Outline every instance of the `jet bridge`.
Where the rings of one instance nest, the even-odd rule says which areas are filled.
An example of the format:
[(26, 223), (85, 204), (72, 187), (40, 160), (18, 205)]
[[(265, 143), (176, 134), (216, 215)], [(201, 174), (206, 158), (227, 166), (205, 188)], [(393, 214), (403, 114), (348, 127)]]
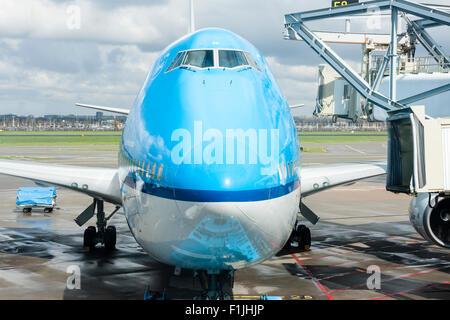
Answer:
[[(384, 1), (371, 1), (332, 8), (328, 8), (296, 13), (286, 14), (285, 19), (286, 38), (292, 40), (303, 40), (320, 56), (358, 93), (362, 100), (361, 117), (371, 120), (385, 120), (386, 112), (407, 108), (411, 104), (443, 92), (450, 90), (450, 82), (446, 82), (436, 87), (404, 97), (400, 100), (397, 99), (397, 79), (400, 68), (398, 52), (400, 47), (407, 46), (409, 53), (415, 44), (415, 39), (419, 40), (434, 58), (442, 62), (442, 67), (448, 71), (449, 61), (432, 37), (424, 29), (442, 25), (450, 26), (450, 14), (438, 9), (404, 0), (386, 0)], [(391, 35), (364, 34), (366, 45), (384, 46), (385, 52), (381, 60), (377, 73), (370, 78), (366, 71), (362, 76), (356, 72), (324, 42), (356, 43), (361, 42), (361, 34), (349, 34), (344, 32), (342, 38), (337, 40), (338, 35), (321, 31), (317, 34), (309, 29), (305, 23), (328, 18), (343, 17), (360, 14), (369, 14), (375, 11), (391, 11)], [(398, 35), (398, 21), (399, 15), (405, 18), (408, 24), (408, 32), (402, 35)], [(387, 95), (379, 91), (379, 86), (389, 69), (389, 88)], [(373, 105), (385, 111), (381, 117), (375, 118)], [(406, 14), (417, 16), (420, 20), (410, 20)], [(405, 42), (409, 40), (409, 47)]]
[[(301, 40), (308, 44), (328, 64), (319, 66), (319, 81), (316, 114), (332, 111), (332, 116), (353, 119), (362, 118), (371, 121), (387, 121), (389, 130), (387, 190), (412, 194), (436, 194), (450, 202), (450, 117), (448, 102), (444, 99), (438, 100), (437, 107), (445, 114), (435, 118), (425, 114), (425, 106), (417, 107), (410, 106), (431, 99), (450, 90), (450, 59), (426, 30), (431, 27), (450, 25), (450, 14), (438, 8), (403, 0), (386, 0), (355, 3), (350, 5), (289, 14), (285, 14), (285, 38), (291, 40)], [(390, 35), (363, 34), (350, 33), (346, 21), (346, 31), (341, 37), (338, 33), (325, 31), (313, 32), (307, 27), (306, 23), (328, 18), (345, 17), (353, 15), (369, 14), (374, 11), (390, 11), (391, 31)], [(327, 42), (352, 43), (361, 43), (364, 49), (361, 75), (355, 71), (325, 43)], [(415, 45), (418, 40), (430, 55), (427, 64), (415, 57)], [(406, 32), (399, 34), (398, 29), (399, 17), (405, 18), (407, 28)], [(388, 84), (382, 82), (388, 78)], [(397, 77), (401, 80), (397, 86)]]
[(392, 111), (389, 120), (389, 136), (388, 157), (392, 160), (388, 167), (387, 189), (394, 192), (411, 193), (435, 193), (450, 194), (450, 115), (446, 118), (431, 118), (425, 115), (425, 106), (413, 106), (409, 109)]

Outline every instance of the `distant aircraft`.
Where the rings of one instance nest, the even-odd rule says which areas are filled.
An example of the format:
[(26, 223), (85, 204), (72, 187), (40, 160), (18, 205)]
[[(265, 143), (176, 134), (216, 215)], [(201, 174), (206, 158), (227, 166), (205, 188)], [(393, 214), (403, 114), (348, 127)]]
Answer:
[(301, 198), (332, 187), (385, 173), (385, 164), (351, 164), (301, 168), (300, 151), (297, 132), (289, 107), (264, 58), (252, 44), (232, 32), (216, 28), (207, 28), (187, 35), (170, 45), (160, 54), (130, 110), (86, 105), (82, 106), (129, 115), (121, 139), (118, 169), (98, 168), (0, 160), (0, 173), (67, 188), (86, 194), (95, 200), (75, 221), (81, 226), (93, 216), (96, 208), (97, 228), (89, 227), (84, 234), (84, 246), (93, 249), (97, 243), (103, 243), (107, 249), (114, 249), (116, 242), (116, 228), (107, 225), (110, 216), (106, 217), (103, 208), (104, 201), (123, 207), (128, 224), (135, 239), (150, 256), (165, 264), (201, 271), (209, 282), (209, 286), (205, 286), (205, 296), (212, 298), (223, 297), (222, 282), (232, 279), (233, 271), (260, 263), (272, 257), (285, 246), (299, 242), (300, 246), (308, 247), (311, 241), (309, 229), (297, 223), (299, 206), (303, 215), (315, 224), (319, 218), (301, 203)]

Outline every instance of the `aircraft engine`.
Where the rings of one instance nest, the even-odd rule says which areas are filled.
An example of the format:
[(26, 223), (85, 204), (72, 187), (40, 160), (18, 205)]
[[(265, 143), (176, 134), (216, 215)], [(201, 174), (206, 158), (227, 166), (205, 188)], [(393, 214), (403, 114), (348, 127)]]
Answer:
[(428, 193), (420, 193), (412, 199), (409, 209), (411, 223), (419, 234), (425, 239), (435, 244), (443, 247), (450, 248), (450, 198), (446, 197), (442, 197), (436, 198), (437, 194), (431, 194), (431, 198)]

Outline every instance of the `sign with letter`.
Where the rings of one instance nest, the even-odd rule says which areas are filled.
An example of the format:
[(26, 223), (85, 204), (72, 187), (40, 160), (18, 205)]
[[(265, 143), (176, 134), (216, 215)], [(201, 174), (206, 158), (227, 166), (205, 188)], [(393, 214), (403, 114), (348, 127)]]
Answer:
[(335, 7), (347, 6), (348, 5), (359, 3), (359, 0), (332, 0), (332, 5), (333, 9)]

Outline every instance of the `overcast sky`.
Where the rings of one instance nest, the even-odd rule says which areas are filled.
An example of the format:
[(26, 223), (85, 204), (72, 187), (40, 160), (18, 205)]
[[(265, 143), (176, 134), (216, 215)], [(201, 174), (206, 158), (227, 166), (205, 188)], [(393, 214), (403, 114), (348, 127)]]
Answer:
[[(125, 108), (130, 107), (160, 51), (188, 32), (189, 0), (20, 0), (0, 0), (0, 114), (13, 113), (21, 115), (66, 114), (92, 114), (92, 111), (75, 107), (75, 102)], [(239, 34), (254, 44), (266, 58), (278, 82), (290, 104), (304, 103), (309, 107), (302, 111), (311, 113), (316, 95), (317, 65), (324, 62), (303, 42), (283, 40), (283, 17), (287, 13), (330, 7), (331, 0), (195, 0), (196, 28), (221, 27)], [(358, 45), (334, 45), (334, 49), (359, 71), (362, 48)], [(334, 20), (309, 25), (315, 30), (344, 30), (344, 20)], [(450, 40), (445, 34), (448, 30), (437, 28), (432, 32), (448, 49)], [(359, 19), (352, 21), (352, 31), (367, 31), (366, 22)], [(374, 31), (382, 33), (389, 27), (389, 17), (384, 17), (381, 29)], [(448, 0), (433, 0), (431, 3), (448, 4)]]

